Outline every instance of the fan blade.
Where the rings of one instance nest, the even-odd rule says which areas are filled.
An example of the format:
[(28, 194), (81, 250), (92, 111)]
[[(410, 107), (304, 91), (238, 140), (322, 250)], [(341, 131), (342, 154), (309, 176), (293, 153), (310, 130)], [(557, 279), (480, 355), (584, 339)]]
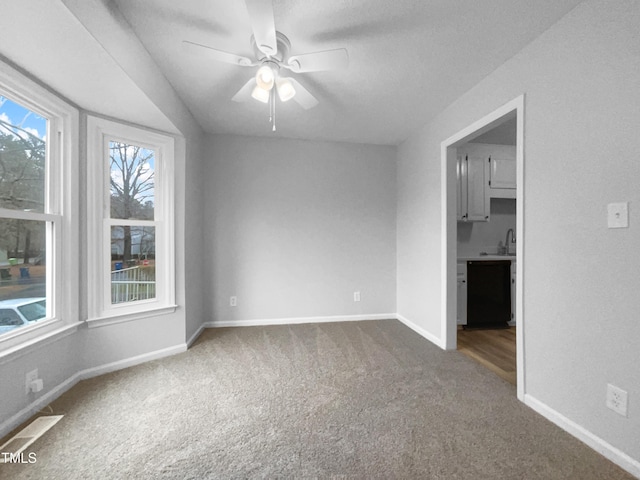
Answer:
[(332, 70), (346, 68), (349, 62), (349, 55), (345, 48), (331, 50), (299, 55), (290, 57), (288, 61), (288, 65), (291, 70), (298, 73)]
[(266, 55), (271, 56), (275, 55), (277, 51), (276, 33), (272, 0), (244, 0), (249, 14), (250, 22), (257, 48)]
[(212, 59), (216, 61), (242, 66), (255, 66), (257, 63), (246, 57), (223, 51), (204, 45), (189, 41), (183, 39), (183, 48), (193, 52), (202, 53), (206, 54)]
[(255, 77), (252, 77), (232, 98), (233, 101), (238, 102), (244, 102), (251, 98), (251, 94), (253, 89), (256, 85)]
[(319, 103), (317, 99), (304, 87), (294, 78), (288, 78), (293, 83), (296, 93), (293, 99), (305, 109), (309, 109), (315, 107)]

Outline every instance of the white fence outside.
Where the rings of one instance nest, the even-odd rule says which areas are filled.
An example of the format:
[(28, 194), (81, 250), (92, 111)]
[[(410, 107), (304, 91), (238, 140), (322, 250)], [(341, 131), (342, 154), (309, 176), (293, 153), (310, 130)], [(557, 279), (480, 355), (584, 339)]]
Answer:
[(117, 270), (111, 272), (111, 300), (112, 304), (142, 300), (151, 298), (155, 298), (155, 268), (143, 268), (137, 266), (128, 268)]

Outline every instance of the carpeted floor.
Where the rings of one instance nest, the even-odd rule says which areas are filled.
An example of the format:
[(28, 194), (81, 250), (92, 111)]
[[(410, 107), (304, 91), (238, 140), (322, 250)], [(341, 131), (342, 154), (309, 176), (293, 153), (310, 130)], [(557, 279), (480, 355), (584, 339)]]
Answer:
[(460, 353), (442, 351), (395, 320), (381, 321), (214, 329), (206, 330), (188, 352), (81, 382), (51, 405), (54, 413), (66, 416), (29, 449), (38, 455), (35, 465), (0, 465), (0, 477), (15, 479), (137, 479), (160, 478), (191, 479), (273, 478), (565, 479), (626, 479), (632, 477), (516, 400), (516, 388)]

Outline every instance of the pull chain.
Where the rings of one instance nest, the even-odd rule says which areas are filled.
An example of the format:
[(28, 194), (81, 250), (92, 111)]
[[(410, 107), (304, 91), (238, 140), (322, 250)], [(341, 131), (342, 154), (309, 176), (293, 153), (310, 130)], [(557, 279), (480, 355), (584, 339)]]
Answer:
[(276, 130), (276, 105), (275, 92), (273, 91), (271, 92), (272, 104), (272, 131), (275, 132)]
[(275, 93), (273, 90), (269, 92), (269, 101), (268, 99), (269, 107), (269, 122), (271, 123), (272, 127), (272, 131), (274, 132), (276, 131), (275, 116), (275, 106), (276, 104)]

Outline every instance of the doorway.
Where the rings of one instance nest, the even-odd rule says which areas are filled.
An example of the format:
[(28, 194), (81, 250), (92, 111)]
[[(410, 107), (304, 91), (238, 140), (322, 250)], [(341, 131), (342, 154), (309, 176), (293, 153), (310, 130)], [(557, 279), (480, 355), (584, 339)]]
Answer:
[(517, 259), (517, 269), (514, 275), (515, 281), (515, 303), (514, 314), (517, 321), (516, 336), (516, 382), (518, 399), (524, 400), (525, 385), (524, 372), (524, 317), (523, 313), (524, 225), (523, 219), (524, 203), (523, 177), (524, 169), (523, 141), (524, 135), (524, 96), (522, 95), (475, 122), (448, 139), (441, 143), (442, 179), (442, 250), (442, 262), (443, 306), (441, 319), (444, 345), (447, 350), (457, 349), (458, 324), (457, 320), (458, 288), (457, 275), (458, 255), (458, 220), (460, 213), (457, 208), (458, 202), (457, 168), (459, 168), (458, 153), (459, 148), (475, 140), (485, 141), (510, 124), (515, 123), (516, 190), (515, 207), (515, 235), (517, 239), (514, 260)]

